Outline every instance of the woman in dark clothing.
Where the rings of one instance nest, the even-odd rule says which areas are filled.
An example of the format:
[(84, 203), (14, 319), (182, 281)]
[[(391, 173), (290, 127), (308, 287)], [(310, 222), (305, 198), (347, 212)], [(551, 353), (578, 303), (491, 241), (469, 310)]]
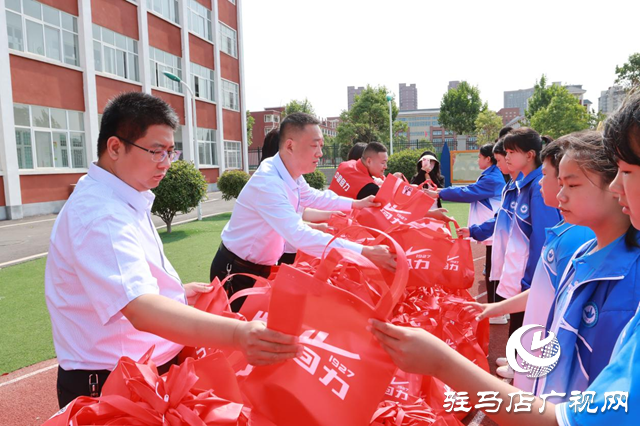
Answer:
[[(416, 166), (417, 170), (416, 174), (411, 179), (410, 183), (418, 185), (423, 183), (428, 178), (439, 188), (443, 188), (445, 181), (440, 171), (440, 164), (434, 152), (430, 151), (424, 151), (421, 155), (421, 157)], [(441, 208), (442, 206), (441, 200), (438, 198), (436, 207)]]

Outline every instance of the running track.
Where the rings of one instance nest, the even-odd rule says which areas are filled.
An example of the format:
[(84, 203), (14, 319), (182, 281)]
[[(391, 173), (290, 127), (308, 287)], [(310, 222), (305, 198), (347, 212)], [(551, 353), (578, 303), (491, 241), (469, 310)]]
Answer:
[[(52, 359), (19, 370), (0, 377), (0, 425), (13, 426), (40, 425), (58, 411), (55, 385), (57, 373), (57, 360)], [(486, 301), (486, 293), (483, 274), (485, 248), (472, 243), (476, 275), (476, 282), (471, 291), (472, 295), (479, 296), (478, 301)], [(504, 356), (503, 352), (506, 345), (508, 326), (504, 325), (492, 325), (491, 330), (491, 339), (489, 355), (489, 363), (493, 371), (495, 367), (495, 357)], [(473, 426), (495, 424), (482, 413), (472, 411), (463, 423)]]

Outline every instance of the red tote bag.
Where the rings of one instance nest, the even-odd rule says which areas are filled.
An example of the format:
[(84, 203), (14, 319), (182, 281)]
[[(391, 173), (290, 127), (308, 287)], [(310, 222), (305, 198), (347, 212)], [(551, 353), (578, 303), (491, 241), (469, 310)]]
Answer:
[(362, 225), (386, 232), (389, 228), (396, 224), (403, 223), (409, 223), (424, 217), (434, 203), (436, 201), (421, 190), (423, 185), (417, 186), (409, 184), (404, 178), (400, 179), (392, 175), (388, 175), (375, 198), (375, 202), (380, 203), (382, 207), (373, 207), (362, 209), (356, 217), (357, 222)]
[[(393, 282), (386, 281), (376, 266), (359, 254), (343, 249), (333, 249), (312, 275), (286, 265), (282, 266), (273, 286), (268, 322), (269, 328), (292, 335), (299, 335), (304, 352), (301, 356), (278, 365), (255, 368), (241, 387), (254, 408), (279, 426), (298, 425), (368, 425), (396, 370), (390, 358), (367, 329), (369, 319), (373, 317), (387, 321), (394, 306), (403, 295), (408, 270), (401, 248), (392, 242), (398, 256), (398, 266)], [(374, 306), (354, 294), (341, 288), (342, 270), (346, 264), (357, 264), (365, 276)]]

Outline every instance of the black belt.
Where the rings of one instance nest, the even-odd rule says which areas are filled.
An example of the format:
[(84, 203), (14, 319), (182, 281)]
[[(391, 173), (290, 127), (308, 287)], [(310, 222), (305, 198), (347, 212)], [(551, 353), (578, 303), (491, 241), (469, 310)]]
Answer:
[(254, 263), (243, 259), (238, 256), (226, 248), (224, 244), (221, 242), (219, 250), (226, 256), (232, 259), (233, 262), (241, 266), (252, 270), (257, 272), (261, 275), (269, 273), (271, 269), (271, 265), (263, 265)]

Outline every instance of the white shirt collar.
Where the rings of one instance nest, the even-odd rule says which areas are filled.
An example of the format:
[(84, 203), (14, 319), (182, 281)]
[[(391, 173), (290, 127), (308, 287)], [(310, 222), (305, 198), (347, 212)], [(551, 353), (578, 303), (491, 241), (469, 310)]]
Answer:
[(113, 193), (131, 206), (137, 211), (146, 213), (149, 212), (156, 196), (150, 191), (139, 191), (129, 185), (113, 174), (100, 167), (95, 163), (91, 163), (88, 173), (88, 176), (97, 181), (105, 185), (111, 189)]
[(278, 152), (273, 158), (273, 163), (278, 173), (283, 180), (291, 190), (295, 190), (299, 188), (300, 184), (300, 179), (304, 178), (301, 176), (295, 180), (293, 178), (290, 174), (283, 162)]

